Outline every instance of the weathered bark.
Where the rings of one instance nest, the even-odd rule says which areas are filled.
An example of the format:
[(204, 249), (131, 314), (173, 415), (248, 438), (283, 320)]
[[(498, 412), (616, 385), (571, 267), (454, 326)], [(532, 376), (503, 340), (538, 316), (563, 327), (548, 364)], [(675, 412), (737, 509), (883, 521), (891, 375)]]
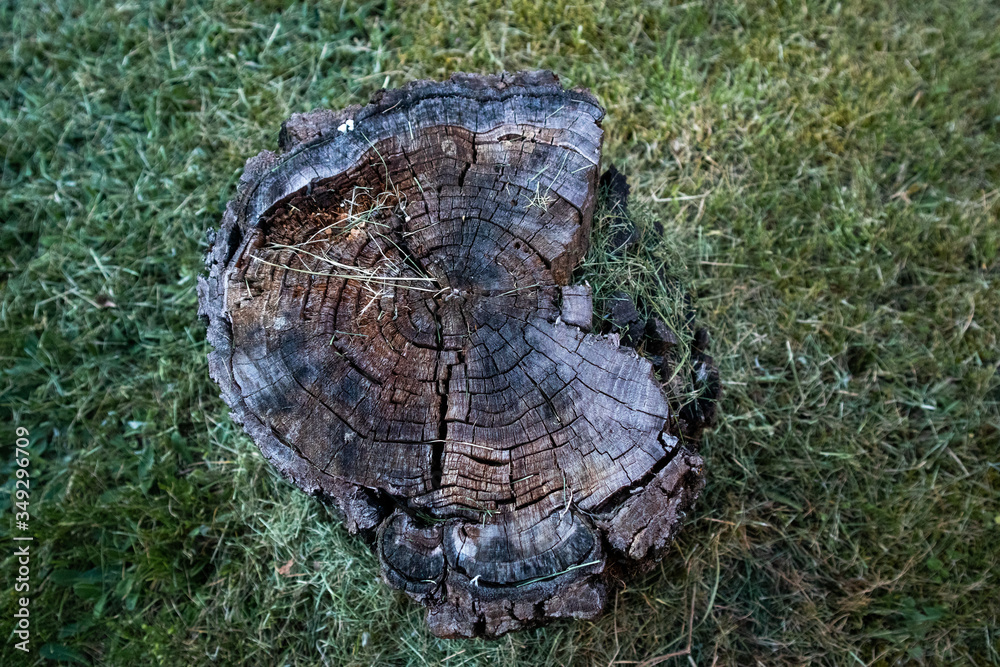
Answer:
[(702, 462), (682, 433), (648, 361), (610, 337), (589, 334), (592, 311), (590, 288), (570, 285), (572, 271), (587, 250), (600, 160), (602, 109), (588, 92), (564, 90), (549, 72), (494, 76), (457, 75), (445, 83), (421, 82), (377, 94), (367, 106), (292, 116), (281, 129), (280, 155), (265, 151), (249, 161), (208, 257), (208, 275), (199, 281), (201, 312), (208, 324), (210, 370), (232, 412), (271, 463), (294, 484), (337, 505), (349, 529), (373, 541), (386, 581), (428, 607), (428, 623), (439, 636), (493, 636), (558, 617), (592, 618), (602, 610), (611, 571), (646, 566), (662, 555), (703, 484)]

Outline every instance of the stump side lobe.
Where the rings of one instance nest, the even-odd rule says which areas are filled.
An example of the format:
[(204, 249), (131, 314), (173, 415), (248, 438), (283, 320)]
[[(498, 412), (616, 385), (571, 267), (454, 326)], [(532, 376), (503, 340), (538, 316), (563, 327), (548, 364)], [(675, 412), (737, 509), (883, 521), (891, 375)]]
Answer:
[(588, 247), (600, 156), (603, 111), (589, 93), (564, 90), (547, 71), (497, 76), (456, 75), (446, 82), (421, 82), (377, 94), (368, 106), (294, 116), (281, 128), (281, 156), (266, 151), (249, 161), (208, 256), (208, 275), (199, 281), (200, 311), (208, 323), (210, 371), (227, 403), (268, 460), (299, 488), (334, 502), (350, 530), (373, 540), (387, 582), (428, 606), (428, 623), (439, 636), (494, 636), (559, 617), (591, 618), (604, 609), (606, 577), (622, 564), (642, 568), (660, 557), (703, 484), (700, 458), (680, 443), (677, 423), (649, 362), (611, 338), (590, 334), (590, 290), (568, 283)]

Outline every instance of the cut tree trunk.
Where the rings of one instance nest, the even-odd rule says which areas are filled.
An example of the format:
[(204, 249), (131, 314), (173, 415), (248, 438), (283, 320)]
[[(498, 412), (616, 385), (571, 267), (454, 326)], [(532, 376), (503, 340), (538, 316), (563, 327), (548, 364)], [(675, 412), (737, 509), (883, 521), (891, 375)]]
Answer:
[(348, 529), (373, 543), (386, 581), (428, 607), (428, 624), (437, 635), (453, 637), (494, 636), (559, 617), (592, 618), (603, 610), (610, 576), (647, 567), (662, 555), (703, 485), (702, 463), (668, 399), (649, 362), (611, 336), (589, 333), (593, 309), (589, 287), (570, 285), (573, 271), (588, 248), (601, 151), (603, 110), (588, 92), (564, 90), (550, 72), (492, 76), (457, 75), (444, 82), (419, 82), (375, 95), (368, 106), (292, 115), (280, 131), (280, 155), (266, 151), (249, 161), (208, 256), (208, 275), (199, 281), (200, 311), (208, 325), (210, 371), (232, 411), (272, 465), (296, 486), (337, 506)]

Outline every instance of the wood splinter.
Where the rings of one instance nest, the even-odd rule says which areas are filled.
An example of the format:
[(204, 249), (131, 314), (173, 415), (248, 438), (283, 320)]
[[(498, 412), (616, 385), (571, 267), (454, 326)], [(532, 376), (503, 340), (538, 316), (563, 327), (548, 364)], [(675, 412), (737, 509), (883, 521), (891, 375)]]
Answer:
[(348, 529), (372, 542), (387, 582), (428, 607), (428, 625), (441, 637), (492, 637), (562, 617), (592, 619), (604, 609), (610, 577), (648, 567), (661, 557), (704, 484), (695, 425), (672, 413), (670, 389), (660, 385), (649, 361), (611, 337), (590, 333), (593, 306), (589, 288), (569, 284), (588, 247), (601, 153), (603, 111), (592, 94), (563, 89), (550, 72), (490, 76), (456, 75), (446, 82), (418, 82), (375, 94), (368, 106), (292, 115), (280, 131), (280, 155), (265, 150), (248, 163), (207, 259), (208, 275), (199, 280), (200, 312), (208, 325), (210, 371), (229, 407), (272, 465), (296, 486), (337, 506)]

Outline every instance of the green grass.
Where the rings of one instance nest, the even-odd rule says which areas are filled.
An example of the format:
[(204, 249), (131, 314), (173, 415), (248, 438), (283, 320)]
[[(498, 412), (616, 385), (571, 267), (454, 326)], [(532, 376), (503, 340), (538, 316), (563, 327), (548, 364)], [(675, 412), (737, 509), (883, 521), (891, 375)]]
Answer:
[[(990, 2), (568, 2), (561, 0), (458, 1), (434, 6), (249, 3), (0, 3), (0, 333), (3, 476), (13, 473), (14, 426), (30, 428), (32, 443), (32, 651), (29, 663), (56, 659), (106, 665), (398, 665), (657, 664), (656, 658), (690, 645), (695, 664), (1000, 664), (1000, 214), (1000, 7)], [(293, 111), (361, 103), (377, 88), (450, 72), (552, 68), (569, 84), (590, 87), (607, 108), (605, 156), (629, 176), (635, 195), (663, 222), (670, 251), (685, 259), (725, 385), (719, 426), (704, 442), (709, 484), (678, 543), (656, 572), (627, 584), (600, 621), (557, 624), (490, 643), (442, 641), (427, 634), (420, 610), (379, 582), (375, 558), (316, 503), (275, 477), (228, 415), (208, 377), (194, 287), (210, 228), (217, 224), (247, 156), (275, 145), (279, 122)], [(14, 606), (12, 548), (3, 547), (0, 664), (23, 662), (6, 633)], [(12, 533), (9, 493), (3, 494), (0, 534)]]

